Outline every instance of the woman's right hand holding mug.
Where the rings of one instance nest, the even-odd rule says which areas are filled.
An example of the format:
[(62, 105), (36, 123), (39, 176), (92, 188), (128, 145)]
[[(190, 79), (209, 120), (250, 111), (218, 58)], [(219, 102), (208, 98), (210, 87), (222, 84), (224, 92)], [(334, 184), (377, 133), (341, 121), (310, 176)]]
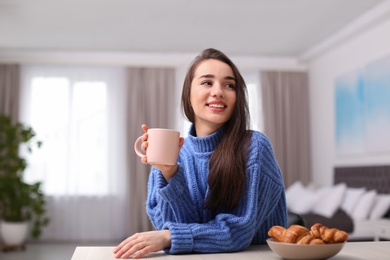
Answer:
[[(145, 164), (149, 164), (153, 166), (161, 171), (166, 181), (173, 177), (177, 171), (178, 167), (177, 160), (179, 152), (184, 143), (184, 138), (180, 137), (180, 133), (177, 131), (166, 129), (150, 128), (146, 125), (144, 123), (141, 127), (145, 133), (139, 137), (135, 143), (134, 148), (137, 155), (141, 157), (141, 162)], [(141, 149), (144, 153), (140, 152), (138, 148), (142, 140)]]

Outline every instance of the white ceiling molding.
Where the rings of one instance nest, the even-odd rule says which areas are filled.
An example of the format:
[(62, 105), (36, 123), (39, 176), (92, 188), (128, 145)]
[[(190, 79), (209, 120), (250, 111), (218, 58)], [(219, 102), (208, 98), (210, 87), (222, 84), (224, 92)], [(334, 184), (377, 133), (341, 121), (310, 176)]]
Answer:
[[(5, 63), (33, 64), (68, 65), (88, 65), (111, 66), (137, 66), (152, 67), (156, 66), (165, 67), (177, 67), (188, 66), (190, 62), (194, 59), (197, 53), (136, 53), (114, 52), (102, 52), (58, 51), (15, 50), (0, 50), (0, 62)], [(298, 62), (296, 58), (292, 57), (276, 57), (268, 58), (264, 57), (242, 56), (233, 56), (229, 56), (237, 66), (241, 69), (283, 70), (307, 70), (306, 65)]]

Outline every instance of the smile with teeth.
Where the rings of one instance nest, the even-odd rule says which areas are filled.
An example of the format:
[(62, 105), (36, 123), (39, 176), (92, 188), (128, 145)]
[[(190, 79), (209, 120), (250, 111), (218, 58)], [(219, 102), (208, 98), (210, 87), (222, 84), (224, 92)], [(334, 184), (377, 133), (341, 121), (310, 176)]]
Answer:
[(208, 104), (209, 107), (218, 108), (223, 108), (226, 106), (219, 104)]

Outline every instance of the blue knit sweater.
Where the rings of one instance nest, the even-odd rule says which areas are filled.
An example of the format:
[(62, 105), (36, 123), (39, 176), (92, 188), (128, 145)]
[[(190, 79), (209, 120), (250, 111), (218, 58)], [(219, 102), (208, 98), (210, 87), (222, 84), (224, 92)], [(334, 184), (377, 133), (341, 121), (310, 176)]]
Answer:
[(171, 247), (164, 250), (168, 253), (173, 254), (196, 252), (205, 253), (232, 252), (242, 250), (252, 244), (263, 244), (268, 237), (267, 232), (274, 225), (287, 226), (287, 214), (283, 178), (268, 138), (262, 133), (253, 131), (250, 145), (246, 170), (246, 186), (239, 204), (236, 209), (226, 212), (217, 212), (203, 208), (208, 190), (207, 178), (209, 170), (209, 158), (222, 137), (222, 128), (207, 137), (199, 138), (195, 136), (194, 126), (192, 126), (181, 150), (178, 161), (178, 171), (167, 183), (160, 171), (153, 167), (149, 179), (148, 185), (147, 212), (152, 223), (157, 230), (169, 229), (171, 234)]

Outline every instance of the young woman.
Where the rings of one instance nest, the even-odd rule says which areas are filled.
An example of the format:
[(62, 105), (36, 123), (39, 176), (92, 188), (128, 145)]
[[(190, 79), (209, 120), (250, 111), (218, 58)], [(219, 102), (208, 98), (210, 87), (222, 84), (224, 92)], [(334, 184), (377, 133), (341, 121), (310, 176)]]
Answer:
[[(206, 49), (193, 61), (184, 81), (182, 93), (182, 105), (185, 115), (192, 124), (187, 139), (181, 138), (180, 145), (181, 149), (177, 164), (173, 166), (161, 165), (153, 165), (149, 178), (148, 189), (147, 212), (156, 230), (136, 234), (128, 238), (115, 248), (114, 253), (116, 257), (142, 257), (148, 253), (163, 250), (167, 253), (174, 254), (195, 252), (204, 253), (232, 252), (242, 250), (253, 244), (263, 244), (267, 238), (267, 232), (274, 225), (287, 226), (287, 212), (283, 178), (269, 141), (265, 135), (259, 132), (249, 130), (249, 118), (246, 85), (237, 68), (227, 56), (215, 49)], [(144, 131), (142, 149), (147, 150), (147, 125), (142, 125)], [(145, 155), (140, 161), (148, 163)]]

